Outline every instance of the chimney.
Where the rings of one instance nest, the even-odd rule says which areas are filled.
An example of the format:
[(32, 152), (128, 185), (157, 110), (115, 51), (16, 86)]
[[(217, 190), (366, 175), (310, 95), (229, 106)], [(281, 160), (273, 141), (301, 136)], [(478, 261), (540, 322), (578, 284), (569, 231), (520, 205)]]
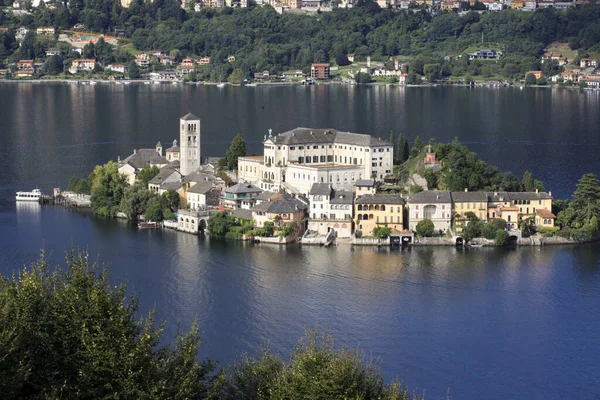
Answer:
[(137, 153), (137, 149), (133, 149), (133, 154), (136, 154)]
[(552, 194), (550, 190), (548, 193), (549, 196), (552, 196)]
[(119, 164), (121, 161), (121, 160), (120, 156), (118, 156), (117, 161)]
[(539, 190), (537, 187), (535, 191), (537, 195), (538, 192), (539, 194)]
[(439, 201), (440, 197), (439, 195), (438, 195), (436, 195), (436, 199), (438, 199)]

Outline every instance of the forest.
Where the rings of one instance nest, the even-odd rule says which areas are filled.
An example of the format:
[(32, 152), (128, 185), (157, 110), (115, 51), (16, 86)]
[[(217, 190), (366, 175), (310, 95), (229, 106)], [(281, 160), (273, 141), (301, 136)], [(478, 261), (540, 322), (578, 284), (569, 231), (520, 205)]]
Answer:
[[(246, 76), (265, 69), (277, 74), (290, 69), (308, 69), (311, 63), (333, 61), (340, 54), (355, 53), (358, 60), (364, 60), (368, 54), (373, 60), (386, 61), (395, 55), (413, 60), (411, 71), (419, 75), (430, 74), (429, 78), (470, 75), (477, 76), (501, 76), (514, 79), (523, 77), (526, 71), (541, 68), (540, 57), (548, 46), (555, 42), (566, 43), (582, 57), (600, 53), (600, 8), (594, 4), (579, 6), (562, 11), (550, 8), (529, 12), (510, 10), (483, 13), (471, 12), (461, 15), (454, 12), (440, 12), (434, 16), (425, 10), (403, 10), (382, 9), (371, 0), (361, 1), (352, 9), (335, 9), (331, 12), (312, 15), (279, 14), (271, 7), (204, 9), (197, 13), (183, 10), (177, 0), (158, 0), (151, 3), (136, 0), (127, 8), (122, 8), (118, 0), (68, 0), (68, 7), (49, 8), (42, 6), (33, 10), (31, 15), (17, 16), (7, 13), (0, 14), (0, 26), (9, 28), (0, 42), (0, 61), (5, 65), (16, 61), (24, 52), (16, 43), (12, 29), (22, 25), (28, 27), (53, 26), (59, 29), (71, 29), (75, 23), (83, 23), (87, 30), (99, 33), (114, 34), (115, 29), (122, 29), (136, 50), (161, 50), (180, 59), (185, 56), (211, 56), (211, 65), (200, 67), (198, 79), (207, 79), (211, 76), (227, 77), (235, 69), (241, 69)], [(470, 60), (459, 56), (482, 48), (490, 48), (504, 52), (499, 60)], [(103, 62), (132, 60), (132, 49), (125, 50), (120, 46), (111, 53), (104, 52)], [(43, 58), (44, 48), (55, 44), (47, 39), (31, 40), (30, 51), (36, 58)], [(235, 63), (227, 63), (228, 55), (235, 55)], [(544, 68), (558, 68), (547, 63)]]

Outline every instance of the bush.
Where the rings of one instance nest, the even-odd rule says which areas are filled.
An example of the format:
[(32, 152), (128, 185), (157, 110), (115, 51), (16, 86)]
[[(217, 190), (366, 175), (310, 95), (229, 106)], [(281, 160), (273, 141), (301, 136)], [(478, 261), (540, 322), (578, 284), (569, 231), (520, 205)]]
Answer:
[(543, 237), (551, 237), (556, 236), (556, 235), (559, 230), (559, 228), (557, 227), (539, 227), (537, 230), (538, 233), (542, 234)]
[(507, 223), (504, 219), (498, 218), (494, 218), (491, 223), (494, 228), (497, 229), (506, 229), (506, 225)]
[(508, 233), (504, 230), (498, 230), (496, 231), (495, 240), (495, 244), (498, 246), (502, 246), (506, 244), (508, 237)]
[(485, 223), (482, 228), (481, 230), (481, 234), (484, 238), (492, 240), (495, 239), (497, 232), (498, 229), (493, 226), (493, 225), (489, 223)]
[(381, 226), (383, 227), (377, 227), (373, 229), (373, 236), (380, 238), (385, 238), (389, 236), (391, 234), (392, 230), (390, 227), (386, 226)]
[(417, 223), (415, 230), (417, 235), (422, 237), (431, 236), (432, 236), (435, 228), (433, 222), (429, 219), (423, 219)]

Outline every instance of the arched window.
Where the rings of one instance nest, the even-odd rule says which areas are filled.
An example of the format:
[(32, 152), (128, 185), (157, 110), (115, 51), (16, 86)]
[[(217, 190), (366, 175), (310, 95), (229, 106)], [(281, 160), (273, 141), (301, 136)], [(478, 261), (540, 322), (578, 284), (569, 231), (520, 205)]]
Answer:
[(369, 214), (369, 220), (373, 220), (374, 216), (373, 214)]
[(358, 211), (362, 211), (363, 207), (362, 209), (362, 205), (358, 205)]
[(375, 210), (378, 211), (379, 211), (379, 205), (375, 205)]
[(385, 211), (386, 209), (385, 205), (381, 205), (381, 211)]
[(360, 214), (359, 213), (358, 218), (359, 221), (362, 220), (362, 214)]

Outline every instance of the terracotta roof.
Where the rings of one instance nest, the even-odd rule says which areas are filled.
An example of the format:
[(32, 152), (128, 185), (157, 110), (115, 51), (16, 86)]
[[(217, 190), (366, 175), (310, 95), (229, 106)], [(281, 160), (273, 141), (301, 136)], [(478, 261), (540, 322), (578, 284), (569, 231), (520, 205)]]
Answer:
[(553, 213), (548, 210), (544, 209), (537, 209), (536, 212), (536, 214), (543, 218), (546, 218), (555, 219), (556, 217)]

